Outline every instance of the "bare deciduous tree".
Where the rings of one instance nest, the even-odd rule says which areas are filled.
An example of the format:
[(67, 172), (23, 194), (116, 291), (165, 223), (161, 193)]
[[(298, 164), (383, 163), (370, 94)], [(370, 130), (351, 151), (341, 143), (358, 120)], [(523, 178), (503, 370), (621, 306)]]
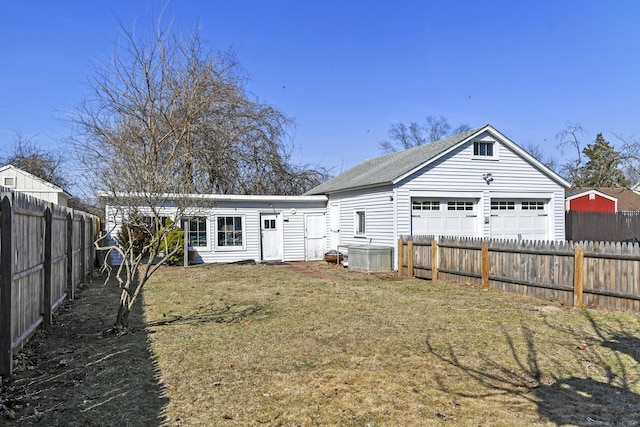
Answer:
[(550, 169), (555, 171), (557, 167), (557, 163), (556, 159), (551, 156), (546, 154), (540, 144), (529, 143), (524, 145), (523, 149), (529, 153), (530, 155)]
[(55, 151), (42, 149), (36, 143), (34, 137), (27, 137), (17, 132), (14, 144), (7, 155), (0, 160), (1, 164), (10, 164), (53, 184), (67, 191), (69, 190), (70, 183), (61, 170), (63, 165), (64, 157), (62, 153), (56, 153)]
[(561, 173), (563, 177), (573, 185), (578, 187), (582, 187), (582, 170), (583, 166), (582, 157), (582, 145), (581, 138), (586, 132), (579, 123), (575, 123), (568, 122), (565, 128), (556, 135), (557, 144), (563, 155), (566, 148), (576, 153), (574, 157), (561, 166)]
[[(298, 194), (316, 185), (325, 178), (324, 172), (290, 164), (292, 149), (289, 134), (292, 124), (285, 115), (268, 105), (257, 101), (243, 88), (244, 76), (232, 54), (206, 51), (197, 30), (187, 37), (175, 34), (168, 28), (158, 24), (141, 33), (122, 28), (122, 37), (110, 59), (97, 67), (89, 82), (89, 91), (70, 119), (74, 132), (71, 140), (90, 186), (115, 208), (108, 214), (115, 224), (125, 224), (120, 230), (106, 230), (119, 236), (120, 244), (108, 245), (102, 249), (117, 253), (122, 261), (115, 273), (122, 289), (120, 304), (115, 326), (119, 330), (127, 327), (129, 315), (142, 288), (158, 267), (185, 249), (181, 244), (172, 244), (172, 234), (180, 220), (199, 215), (197, 193), (262, 194), (275, 191), (287, 194)], [(175, 221), (166, 224), (167, 215)]]
[(426, 116), (425, 120), (425, 124), (421, 125), (416, 122), (412, 122), (407, 125), (403, 122), (393, 123), (389, 130), (389, 134), (390, 140), (386, 140), (379, 143), (379, 148), (385, 153), (389, 153), (414, 147), (439, 140), (452, 135), (464, 132), (471, 129), (468, 124), (462, 123), (453, 129), (445, 117)]

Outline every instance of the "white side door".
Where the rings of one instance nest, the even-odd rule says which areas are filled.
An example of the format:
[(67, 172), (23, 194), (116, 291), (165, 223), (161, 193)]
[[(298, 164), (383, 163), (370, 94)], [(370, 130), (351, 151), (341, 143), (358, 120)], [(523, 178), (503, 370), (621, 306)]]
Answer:
[(269, 261), (282, 260), (282, 236), (280, 223), (278, 214), (261, 214), (260, 220), (261, 228), (262, 260)]
[(324, 256), (326, 245), (326, 218), (324, 213), (317, 214), (305, 214), (305, 260), (321, 260)]

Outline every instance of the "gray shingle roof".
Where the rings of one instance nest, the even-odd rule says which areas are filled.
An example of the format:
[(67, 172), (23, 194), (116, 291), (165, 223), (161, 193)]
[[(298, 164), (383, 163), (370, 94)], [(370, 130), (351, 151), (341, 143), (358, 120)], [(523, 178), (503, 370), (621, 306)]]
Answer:
[(393, 183), (396, 179), (411, 171), (469, 138), (469, 137), (486, 129), (489, 125), (467, 131), (441, 140), (385, 155), (367, 160), (349, 169), (335, 177), (317, 186), (306, 193), (306, 195), (325, 194), (338, 191)]

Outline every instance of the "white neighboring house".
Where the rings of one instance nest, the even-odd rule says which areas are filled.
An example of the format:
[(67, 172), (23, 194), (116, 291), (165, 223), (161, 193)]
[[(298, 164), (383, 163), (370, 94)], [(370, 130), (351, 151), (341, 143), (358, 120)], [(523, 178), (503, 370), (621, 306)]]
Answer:
[(11, 189), (12, 191), (24, 193), (39, 199), (56, 204), (67, 207), (70, 195), (61, 188), (53, 184), (12, 165), (6, 165), (0, 168), (0, 185), (7, 188)]
[(563, 240), (565, 236), (564, 219), (564, 189), (570, 184), (552, 171), (490, 125), (486, 125), (442, 140), (365, 161), (309, 191), (306, 195), (325, 195), (328, 199), (328, 248), (341, 250), (352, 245), (375, 245), (395, 248), (400, 235), (470, 236), (488, 238), (542, 240)]
[[(168, 204), (160, 210), (160, 215), (179, 223), (182, 229), (187, 232), (190, 245), (189, 249), (196, 252), (195, 262), (201, 263), (226, 262), (235, 262), (244, 260), (267, 261), (299, 261), (322, 260), (326, 251), (325, 224), (327, 198), (323, 196), (255, 196), (233, 195), (191, 195), (199, 207), (192, 210), (188, 217), (176, 218), (177, 209)], [(114, 243), (122, 222), (123, 208), (113, 205), (107, 197), (103, 197), (106, 202), (106, 229), (109, 233), (109, 243)], [(111, 253), (111, 264), (118, 264), (122, 261), (117, 254)], [(138, 210), (141, 214), (145, 215), (145, 209), (142, 205)]]

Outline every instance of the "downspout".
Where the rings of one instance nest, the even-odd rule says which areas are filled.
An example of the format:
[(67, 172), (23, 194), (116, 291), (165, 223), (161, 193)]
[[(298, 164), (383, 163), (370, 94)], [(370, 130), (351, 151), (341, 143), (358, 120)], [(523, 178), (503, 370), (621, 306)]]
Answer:
[[(394, 186), (392, 189), (391, 199), (392, 198), (393, 222), (394, 225), (393, 230), (393, 238), (392, 242), (396, 242), (395, 246), (397, 247), (398, 236), (398, 195), (397, 188)], [(398, 271), (398, 256), (394, 250), (393, 263), (393, 267), (394, 271)]]

